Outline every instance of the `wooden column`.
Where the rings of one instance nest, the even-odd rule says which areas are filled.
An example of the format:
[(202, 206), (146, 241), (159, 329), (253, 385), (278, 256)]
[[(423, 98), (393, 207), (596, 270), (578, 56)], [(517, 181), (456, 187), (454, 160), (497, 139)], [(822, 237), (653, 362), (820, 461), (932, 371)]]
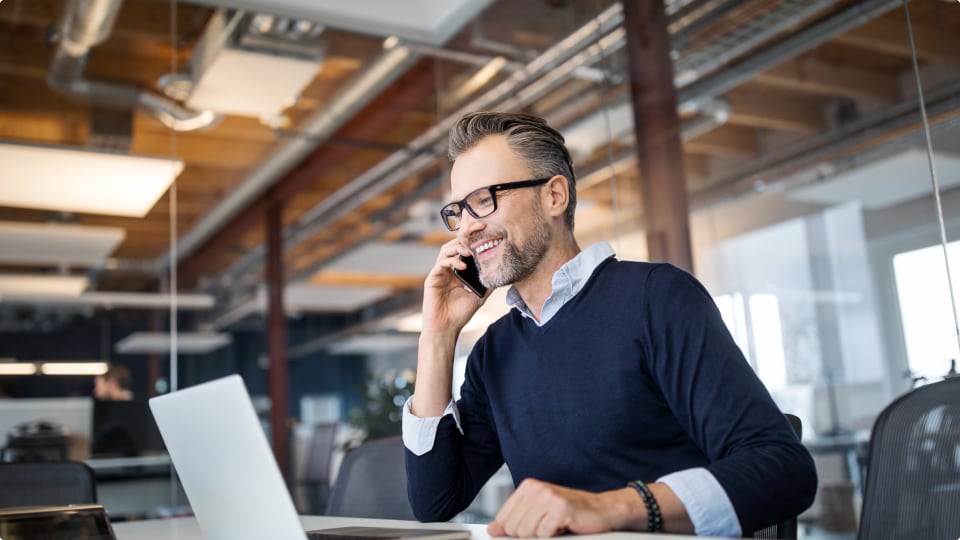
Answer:
[(271, 403), (270, 418), (272, 446), (277, 463), (283, 476), (289, 480), (289, 438), (287, 422), (289, 398), (286, 323), (283, 301), (284, 279), (283, 265), (282, 218), (283, 205), (274, 203), (265, 211), (266, 247), (266, 276), (268, 296), (267, 328), (268, 370), (268, 384)]
[(666, 16), (662, 0), (622, 0), (626, 33), (630, 89), (634, 114), (637, 155), (640, 174), (645, 228), (650, 261), (669, 262), (692, 272), (693, 267), (689, 227), (689, 210), (684, 169), (680, 128), (677, 112), (677, 101)]

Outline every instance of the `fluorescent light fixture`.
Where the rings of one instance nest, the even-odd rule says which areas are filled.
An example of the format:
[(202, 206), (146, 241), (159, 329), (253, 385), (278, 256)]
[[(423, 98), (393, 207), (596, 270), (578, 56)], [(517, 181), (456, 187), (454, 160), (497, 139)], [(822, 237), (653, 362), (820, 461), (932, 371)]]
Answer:
[(0, 274), (0, 296), (5, 298), (9, 295), (30, 294), (44, 296), (58, 296), (79, 297), (88, 286), (88, 279), (84, 276), (31, 275), (6, 275)]
[(45, 375), (86, 375), (90, 376), (101, 375), (107, 372), (108, 366), (106, 362), (43, 362), (40, 367), (41, 373)]
[[(135, 293), (113, 292), (88, 292), (75, 296), (34, 294), (17, 292), (3, 293), (0, 297), (0, 303), (13, 304), (42, 304), (62, 306), (75, 306), (79, 307), (92, 306), (103, 307), (109, 309), (117, 308), (146, 309), (168, 309), (171, 304), (171, 295), (167, 293)], [(179, 294), (176, 301), (178, 310), (209, 310), (215, 305), (215, 300), (212, 295), (204, 294)]]
[(7, 360), (0, 362), (0, 376), (7, 375), (34, 375), (37, 370), (37, 366), (33, 363), (25, 362), (19, 363), (12, 360), (6, 361)]
[(63, 263), (73, 266), (101, 266), (125, 238), (125, 229), (115, 227), (86, 226), (69, 224), (42, 223), (0, 222), (0, 261), (19, 264), (52, 265)]
[(230, 7), (322, 22), (329, 27), (370, 35), (383, 36), (396, 35), (403, 39), (410, 39), (436, 45), (445, 43), (468, 22), (489, 5), (492, 0), (409, 0), (386, 2), (379, 0), (194, 0), (195, 3), (216, 7)]
[[(116, 343), (114, 348), (115, 352), (123, 354), (164, 354), (170, 352), (172, 340), (170, 334), (155, 332), (135, 332)], [(204, 354), (218, 349), (231, 343), (232, 339), (229, 334), (208, 332), (182, 332), (177, 334), (177, 352), (181, 354)]]
[[(269, 119), (278, 115), (295, 103), (299, 94), (315, 77), (321, 66), (321, 62), (237, 49), (224, 48), (203, 68), (203, 72), (186, 102), (187, 106), (196, 109), (206, 109), (221, 113), (256, 117)], [(259, 74), (253, 78), (249, 77), (251, 73)]]
[(349, 337), (333, 344), (328, 349), (328, 353), (336, 355), (373, 355), (391, 353), (400, 351), (416, 349), (418, 342), (418, 337), (410, 334), (375, 334), (371, 335), (358, 335)]
[(0, 184), (0, 206), (137, 217), (146, 215), (183, 169), (183, 161), (90, 151), (66, 147), (40, 146), (0, 143), (0, 163), (4, 163), (3, 180)]

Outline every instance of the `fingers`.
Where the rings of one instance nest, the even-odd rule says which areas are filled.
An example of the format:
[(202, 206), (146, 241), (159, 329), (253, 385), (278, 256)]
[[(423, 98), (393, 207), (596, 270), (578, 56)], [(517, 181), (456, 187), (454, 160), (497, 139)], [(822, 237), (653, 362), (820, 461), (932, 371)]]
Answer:
[(462, 270), (466, 268), (466, 264), (460, 260), (460, 256), (469, 257), (473, 255), (469, 248), (458, 239), (455, 239), (442, 246), (438, 259), (438, 267), (455, 268)]
[(522, 482), (515, 493), (509, 497), (497, 514), (495, 521), (488, 525), (488, 532), (491, 536), (534, 537), (553, 537), (566, 531), (566, 524), (569, 520), (571, 507), (551, 484), (531, 479), (527, 479)]

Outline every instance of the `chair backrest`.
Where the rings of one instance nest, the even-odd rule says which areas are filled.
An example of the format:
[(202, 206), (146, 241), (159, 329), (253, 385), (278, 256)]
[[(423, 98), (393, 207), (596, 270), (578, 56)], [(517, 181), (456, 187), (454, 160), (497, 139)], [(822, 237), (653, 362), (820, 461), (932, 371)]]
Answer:
[(405, 468), (405, 452), (401, 437), (397, 436), (367, 442), (347, 453), (344, 458), (331, 493), (327, 507), (327, 515), (392, 519), (415, 520), (407, 496), (407, 488)]
[[(753, 538), (770, 539), (781, 539), (796, 540), (798, 531), (798, 524), (797, 515), (790, 518), (760, 530), (754, 533)], [(785, 416), (794, 430), (798, 438), (802, 438), (802, 423), (799, 417), (792, 414), (786, 413)]]
[(335, 446), (335, 438), (337, 430), (337, 424), (336, 423), (314, 425), (307, 452), (306, 466), (300, 483), (305, 490), (307, 508), (304, 509), (311, 514), (324, 514), (329, 496), (331, 479), (331, 467)]
[(331, 423), (329, 424), (318, 424), (313, 427), (311, 438), (309, 445), (304, 480), (310, 482), (329, 483), (331, 476), (330, 471), (335, 445), (335, 440), (337, 424)]
[(955, 377), (914, 389), (888, 405), (879, 415), (872, 428), (858, 539), (919, 538), (960, 538), (960, 425), (960, 377)]
[(95, 474), (89, 466), (81, 462), (59, 461), (61, 462), (24, 462), (0, 463), (0, 507), (82, 504), (97, 503)]

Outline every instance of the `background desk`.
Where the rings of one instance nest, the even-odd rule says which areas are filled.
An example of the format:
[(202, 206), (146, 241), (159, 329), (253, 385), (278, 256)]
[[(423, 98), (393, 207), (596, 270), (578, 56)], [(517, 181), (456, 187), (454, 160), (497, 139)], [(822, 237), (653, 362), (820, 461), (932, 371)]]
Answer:
[[(85, 461), (94, 470), (97, 480), (98, 502), (104, 506), (113, 520), (122, 519), (140, 519), (156, 517), (159, 508), (170, 508), (173, 491), (171, 476), (171, 461), (167, 454), (121, 458), (98, 458)], [(185, 505), (187, 500), (180, 484), (176, 482), (177, 501)]]
[[(119, 523), (113, 525), (118, 540), (203, 540), (197, 524), (194, 518), (179, 518), (164, 520), (155, 520)], [(487, 540), (491, 538), (486, 532), (486, 525), (470, 525), (446, 523), (427, 524), (405, 521), (384, 520), (319, 516), (302, 516), (301, 520), (306, 530), (310, 530), (346, 526), (370, 526), (405, 527), (462, 528), (470, 530), (473, 540)], [(580, 540), (626, 540), (657, 539), (662, 540), (692, 538), (692, 536), (637, 533), (616, 532), (607, 534), (570, 537)]]

